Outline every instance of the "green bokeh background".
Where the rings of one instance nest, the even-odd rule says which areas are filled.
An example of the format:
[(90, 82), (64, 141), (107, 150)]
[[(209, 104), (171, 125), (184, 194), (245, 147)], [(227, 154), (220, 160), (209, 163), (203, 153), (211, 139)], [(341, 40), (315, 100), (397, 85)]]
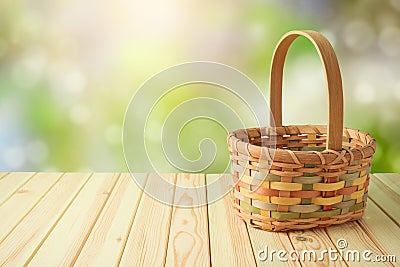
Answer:
[[(345, 95), (345, 126), (368, 132), (377, 139), (377, 150), (373, 164), (373, 172), (400, 172), (400, 0), (319, 1), (178, 1), (125, 1), (81, 1), (75, 0), (11, 1), (0, 1), (0, 171), (7, 171), (127, 171), (122, 151), (122, 126), (125, 111), (133, 94), (145, 80), (163, 69), (183, 62), (199, 60), (220, 62), (236, 68), (253, 79), (267, 97), (268, 93), (269, 64), (274, 47), (283, 33), (295, 29), (312, 29), (322, 32), (332, 43), (338, 56), (342, 72)], [(284, 97), (284, 124), (326, 124), (326, 101), (325, 82), (319, 58), (309, 42), (299, 39), (289, 51), (285, 72)], [(228, 161), (225, 129), (210, 121), (197, 119), (183, 129), (179, 142), (182, 151), (188, 159), (199, 158), (198, 142), (207, 136), (217, 144), (218, 158), (205, 172), (222, 172)], [(175, 107), (193, 95), (193, 90), (167, 97), (151, 118), (150, 124), (160, 125), (167, 114)], [(176, 171), (172, 166), (162, 165), (163, 155), (156, 153), (155, 162), (164, 171)], [(157, 151), (160, 142), (149, 140), (148, 146)], [(210, 98), (219, 94), (210, 90)], [(144, 155), (138, 155), (139, 162)]]

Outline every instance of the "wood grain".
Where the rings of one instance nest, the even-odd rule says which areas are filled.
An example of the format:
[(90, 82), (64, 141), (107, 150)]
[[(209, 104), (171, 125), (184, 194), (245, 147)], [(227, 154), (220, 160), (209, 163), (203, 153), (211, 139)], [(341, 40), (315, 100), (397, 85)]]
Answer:
[[(166, 266), (210, 266), (208, 225), (208, 220), (207, 207), (203, 206), (190, 208), (180, 207), (192, 205), (197, 202), (202, 202), (206, 200), (205, 174), (178, 174), (177, 179), (177, 188), (175, 194), (174, 205), (172, 213), (171, 223), (166, 261)], [(186, 187), (191, 189), (196, 188), (195, 190), (181, 189)]]
[(22, 186), (31, 178), (32, 178), (35, 173), (31, 172), (12, 172), (14, 173), (10, 173), (1, 179), (0, 180), (0, 205), (1, 205), (8, 199)]
[[(123, 252), (120, 264), (122, 266), (163, 266), (165, 263), (172, 209), (172, 206), (160, 202), (149, 195), (145, 194), (141, 198), (137, 213), (131, 229), (129, 235), (125, 248)], [(150, 174), (146, 185), (145, 190), (151, 187), (157, 189), (159, 193), (165, 194), (166, 198), (169, 198), (171, 204), (174, 196), (176, 178), (176, 174), (167, 174), (163, 175), (164, 179), (172, 183), (165, 188), (161, 188), (157, 179), (157, 174)]]
[(400, 195), (395, 191), (384, 183), (377, 177), (371, 174), (370, 179), (371, 182), (368, 189), (368, 196), (395, 222), (399, 225), (400, 219), (400, 208), (399, 210), (400, 202)]
[(282, 126), (282, 93), (283, 71), (284, 64), (287, 52), (290, 46), (297, 37), (303, 36), (309, 39), (317, 49), (324, 68), (327, 86), (328, 104), (328, 118), (327, 141), (326, 148), (340, 152), (342, 148), (343, 122), (343, 95), (341, 74), (337, 58), (333, 48), (329, 42), (324, 36), (317, 32), (308, 30), (303, 31), (291, 31), (285, 34), (279, 42), (275, 49), (272, 60), (270, 76), (270, 96), (271, 122), (274, 121), (276, 127)]
[(375, 173), (373, 175), (389, 187), (395, 192), (399, 194), (400, 192), (400, 174), (392, 173)]
[[(29, 263), (30, 266), (58, 266), (62, 265), (91, 266), (161, 266), (165, 265), (184, 266), (192, 265), (201, 266), (207, 265), (222, 266), (289, 266), (364, 266), (366, 261), (330, 262), (327, 256), (323, 262), (280, 262), (276, 256), (274, 262), (257, 260), (258, 252), (268, 246), (269, 250), (283, 250), (288, 252), (294, 249), (300, 252), (304, 249), (312, 249), (319, 253), (324, 249), (337, 248), (337, 239), (344, 238), (348, 244), (345, 250), (372, 251), (371, 259), (376, 255), (400, 255), (400, 231), (397, 207), (400, 202), (398, 190), (400, 175), (379, 174), (371, 177), (370, 195), (364, 217), (360, 220), (326, 228), (302, 231), (280, 232), (268, 232), (249, 227), (235, 215), (229, 194), (221, 199), (201, 208), (180, 208), (164, 204), (142, 192), (130, 178), (130, 174), (114, 174), (44, 173), (12, 173), (4, 174), (2, 179), (0, 174), (0, 181), (6, 181), (0, 189), (9, 195), (0, 207), (0, 266), (19, 266)], [(194, 203), (196, 198), (215, 198), (217, 192), (224, 193), (229, 175), (205, 175), (172, 174), (162, 176), (172, 184), (161, 188), (154, 174), (148, 175), (147, 183), (143, 173), (142, 181), (146, 184), (146, 188), (153, 188), (171, 202), (186, 205)], [(206, 183), (207, 187), (197, 191), (181, 190), (175, 191), (175, 183), (188, 187), (198, 186)], [(375, 263), (374, 266), (395, 266), (394, 263)]]
[[(129, 231), (135, 217), (137, 208), (142, 195), (142, 191), (135, 183), (132, 179), (129, 174), (122, 174), (106, 205), (98, 219), (76, 262), (76, 266), (113, 266), (119, 263), (122, 252), (126, 243)], [(146, 174), (140, 174), (146, 176)]]
[(300, 261), (302, 266), (347, 266), (345, 262), (340, 260), (333, 261), (329, 259), (328, 255), (322, 257), (322, 261), (320, 260), (323, 250), (329, 250), (329, 248), (335, 249), (335, 245), (330, 239), (324, 229), (318, 228), (313, 229), (302, 231), (293, 231), (288, 233), (292, 244), (293, 244), (294, 249), (300, 252), (304, 250), (311, 250), (316, 252), (316, 259), (313, 259), (314, 255), (309, 254), (307, 255), (311, 255), (311, 262), (307, 257), (305, 261), (300, 256)]
[[(217, 201), (208, 205), (210, 240), (211, 261), (213, 266), (217, 266), (221, 265), (226, 266), (256, 266), (255, 258), (253, 253), (249, 236), (246, 226), (243, 221), (238, 218), (235, 214), (231, 202), (230, 196), (229, 194)], [(213, 175), (209, 174), (207, 177), (207, 183), (210, 184), (219, 179), (220, 175)], [(222, 195), (223, 193), (223, 185), (219, 189)], [(218, 190), (218, 188), (214, 188), (213, 190)]]
[(267, 246), (269, 251), (274, 250), (283, 250), (288, 252), (294, 249), (286, 232), (269, 232), (258, 229), (248, 226), (248, 229), (252, 245), (253, 250), (256, 257), (258, 266), (269, 266), (273, 263), (279, 266), (300, 266), (299, 262), (291, 261), (283, 262), (279, 262), (276, 256), (276, 254), (273, 262), (271, 262), (271, 258), (268, 257), (265, 261), (261, 261), (258, 257), (259, 253), (261, 257), (265, 257), (265, 255), (258, 252), (261, 250), (266, 250), (265, 247)]
[[(48, 233), (56, 224), (65, 211), (87, 181), (91, 174), (75, 173), (70, 173), (64, 175), (50, 191), (11, 233), (4, 241), (0, 243), (0, 266), (6, 265), (17, 266), (23, 265), (41, 244), (42, 240), (45, 239)], [(60, 246), (62, 242), (57, 245)]]
[(60, 173), (38, 173), (10, 197), (4, 204), (0, 206), (0, 216), (1, 220), (0, 227), (0, 243), (11, 231), (36, 205), (42, 198), (60, 178), (62, 174)]
[(9, 172), (0, 172), (0, 179), (4, 178), (5, 176), (9, 174)]
[[(326, 230), (332, 241), (336, 244), (337, 240), (342, 239), (346, 239), (348, 246), (343, 250), (347, 251), (352, 250), (356, 250), (360, 252), (362, 257), (363, 251), (368, 250), (372, 251), (371, 259), (377, 255), (388, 254), (382, 247), (376, 245), (373, 241), (357, 222), (353, 221), (354, 222), (348, 222), (344, 224), (327, 227)], [(359, 262), (350, 260), (349, 264), (352, 266), (365, 266), (366, 262), (361, 259)], [(393, 266), (389, 263), (381, 263), (375, 262), (373, 266)], [(337, 250), (340, 248), (336, 246)]]
[[(90, 179), (73, 202), (46, 239), (42, 244), (35, 254), (31, 256), (30, 264), (37, 266), (43, 266), (47, 265), (56, 266), (62, 266), (73, 265), (96, 220), (104, 205), (112, 191), (115, 184), (120, 174), (104, 173), (96, 173)], [(62, 240), (62, 246), (59, 245)]]
[(383, 247), (384, 250), (390, 254), (400, 256), (400, 227), (396, 224), (388, 217), (385, 214), (374, 202), (368, 201), (365, 213), (362, 219), (358, 221), (359, 224), (375, 244), (379, 247)]

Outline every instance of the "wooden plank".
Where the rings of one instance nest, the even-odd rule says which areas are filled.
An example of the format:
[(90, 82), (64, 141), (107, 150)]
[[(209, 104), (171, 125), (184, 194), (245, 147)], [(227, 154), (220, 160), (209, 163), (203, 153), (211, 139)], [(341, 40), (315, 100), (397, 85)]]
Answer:
[[(255, 258), (252, 249), (252, 247), (245, 223), (235, 215), (231, 202), (230, 195), (228, 194), (221, 199), (208, 205), (210, 241), (211, 262), (213, 266), (217, 266), (221, 265), (228, 266), (256, 266)], [(207, 184), (211, 184), (220, 179), (220, 175), (213, 175), (209, 174), (207, 177)], [(223, 186), (217, 187), (218, 183), (213, 185), (213, 190), (219, 191), (223, 194)], [(211, 189), (207, 188), (207, 193), (209, 197)]]
[(89, 178), (91, 174), (73, 173), (68, 173), (63, 176), (51, 190), (11, 233), (4, 241), (0, 243), (0, 266), (6, 265), (17, 266), (23, 265), (40, 245), (42, 241), (57, 223), (59, 219), (64, 213)]
[[(162, 203), (145, 193), (142, 197), (124, 250), (120, 262), (120, 266), (161, 266), (165, 264), (166, 255), (172, 210), (172, 206)], [(150, 174), (145, 189), (154, 188), (164, 195), (167, 200), (172, 203), (174, 195), (176, 178), (176, 174), (168, 174), (162, 175), (166, 180), (172, 184), (162, 187), (156, 178), (158, 174)]]
[(0, 179), (4, 178), (5, 176), (9, 174), (9, 172), (0, 172)]
[[(288, 233), (290, 239), (293, 246), (296, 251), (300, 252), (304, 250), (311, 251), (315, 251), (315, 259), (314, 254), (310, 253), (305, 254), (305, 259), (300, 255), (300, 261), (302, 266), (347, 266), (346, 262), (339, 260), (331, 260), (328, 255), (321, 257), (323, 250), (335, 249), (335, 245), (330, 239), (324, 229), (317, 228), (301, 231), (292, 231)], [(318, 259), (321, 258), (321, 260)]]
[(32, 178), (35, 173), (33, 172), (12, 172), (14, 173), (10, 173), (1, 179), (0, 180), (0, 205), (1, 205), (7, 200), (22, 186), (31, 178)]
[(368, 201), (365, 213), (362, 219), (358, 221), (359, 224), (378, 247), (383, 247), (385, 251), (392, 255), (397, 255), (398, 258), (400, 254), (400, 230), (399, 226), (394, 223), (374, 202)]
[(166, 266), (210, 266), (209, 240), (208, 229), (208, 221), (207, 206), (202, 206), (193, 208), (186, 207), (197, 203), (205, 203), (206, 199), (205, 177), (204, 174), (178, 174), (177, 179), (177, 185), (174, 202), (174, 207), (172, 213), (170, 232), (166, 260)]
[[(116, 266), (119, 262), (123, 248), (128, 236), (129, 230), (133, 222), (140, 199), (142, 195), (142, 191), (135, 183), (130, 176), (130, 174), (122, 174), (103, 211), (98, 219), (75, 264), (77, 266)], [(148, 176), (145, 173), (140, 175)]]
[(0, 242), (5, 239), (5, 238), (12, 230), (29, 212), (44, 196), (58, 180), (61, 177), (62, 173), (38, 173), (24, 185), (7, 201), (0, 207)]
[[(346, 239), (347, 245), (343, 250), (345, 251), (356, 250), (360, 252), (361, 261), (354, 261), (349, 259), (348, 264), (351, 266), (365, 266), (366, 262), (362, 258), (362, 254), (365, 250), (369, 250), (373, 253), (369, 257), (373, 258), (377, 255), (385, 255), (389, 254), (381, 247), (378, 247), (359, 224), (355, 221), (349, 222), (339, 225), (331, 226), (326, 228), (327, 233), (335, 244), (337, 249), (341, 249), (336, 244), (339, 239)], [(373, 266), (393, 266), (389, 263), (381, 263), (375, 262)], [(345, 260), (348, 260), (345, 256), (344, 255)]]
[[(56, 266), (61, 266), (73, 265), (92, 229), (94, 224), (111, 193), (120, 174), (106, 173), (96, 173), (91, 178), (78, 195), (46, 239), (31, 257), (29, 263), (35, 266), (43, 266), (47, 265)], [(62, 245), (59, 244), (62, 239)]]
[(394, 173), (376, 173), (372, 175), (379, 180), (391, 189), (397, 194), (399, 194), (400, 192), (400, 174)]
[(373, 175), (372, 174), (370, 178), (371, 183), (368, 189), (368, 194), (371, 199), (396, 223), (399, 225), (400, 219), (400, 209), (398, 208), (400, 205), (400, 195), (394, 191), (386, 185), (378, 178)]
[(253, 251), (256, 257), (258, 266), (271, 266), (271, 264), (277, 264), (280, 266), (301, 266), (298, 262), (289, 260), (285, 262), (280, 262), (275, 255), (272, 262), (270, 256), (266, 259), (260, 260), (260, 257), (265, 257), (265, 253), (260, 253), (260, 249), (266, 251), (266, 245), (269, 251), (274, 250), (278, 251), (281, 250), (288, 252), (294, 249), (286, 232), (270, 232), (254, 228), (250, 226), (247, 226), (249, 233), (252, 245)]

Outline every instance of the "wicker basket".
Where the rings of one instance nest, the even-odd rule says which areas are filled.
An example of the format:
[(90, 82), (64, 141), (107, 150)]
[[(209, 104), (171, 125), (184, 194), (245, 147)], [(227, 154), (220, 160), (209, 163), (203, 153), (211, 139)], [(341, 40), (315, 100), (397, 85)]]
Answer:
[[(343, 128), (343, 96), (340, 70), (334, 50), (326, 38), (314, 31), (292, 31), (283, 36), (276, 48), (272, 59), (270, 82), (270, 103), (271, 113), (275, 122), (275, 127), (242, 129), (229, 133), (228, 140), (232, 163), (232, 173), (234, 178), (233, 203), (236, 213), (250, 225), (264, 230), (279, 231), (329, 226), (361, 218), (363, 214), (366, 204), (372, 157), (376, 147), (376, 142), (369, 134), (353, 129)], [(307, 125), (297, 126), (282, 126), (282, 85), (283, 67), (288, 48), (298, 36), (306, 36), (317, 49), (325, 70), (328, 93), (328, 126)]]

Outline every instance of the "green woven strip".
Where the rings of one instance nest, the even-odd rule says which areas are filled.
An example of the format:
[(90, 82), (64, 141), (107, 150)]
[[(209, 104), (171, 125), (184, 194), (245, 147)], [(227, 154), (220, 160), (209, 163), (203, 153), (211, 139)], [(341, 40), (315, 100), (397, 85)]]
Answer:
[(303, 184), (302, 187), (302, 191), (308, 191), (313, 190), (313, 184)]
[[(290, 205), (289, 208), (289, 212), (308, 213), (317, 211), (321, 209), (321, 205), (309, 204), (311, 205)], [(269, 203), (253, 199), (251, 202), (252, 206), (253, 206), (260, 209), (261, 210), (276, 211), (278, 206), (277, 204)], [(246, 199), (245, 202), (249, 203)], [(355, 203), (354, 201), (353, 204)]]
[(354, 172), (356, 173), (352, 173), (344, 174), (340, 175), (339, 178), (340, 181), (344, 180), (345, 181), (354, 180), (359, 177), (360, 173), (361, 172)]
[(302, 206), (303, 205), (307, 205), (311, 204), (311, 200), (313, 199), (310, 198), (302, 198), (301, 201)]
[(340, 215), (341, 214), (347, 214), (349, 212), (349, 208), (342, 208), (341, 211)]
[(314, 173), (310, 173), (304, 172), (304, 176), (307, 177), (312, 177), (316, 175)]
[[(342, 209), (340, 208), (336, 208), (336, 209), (325, 211), (316, 211), (308, 213), (292, 212), (283, 212), (271, 211), (271, 218), (277, 219), (280, 220), (299, 219), (320, 218), (327, 218), (335, 216), (341, 214)], [(244, 202), (241, 202), (240, 205), (243, 209), (249, 212), (253, 213), (260, 214), (260, 209), (254, 207)], [(364, 203), (362, 202), (352, 206), (349, 208), (349, 212), (351, 212), (362, 209)]]
[(302, 147), (301, 150), (302, 151), (317, 151), (321, 152), (325, 150), (326, 149), (325, 146), (321, 147), (312, 147), (304, 146), (306, 147)]
[(323, 211), (319, 211), (308, 213), (302, 213), (300, 217), (300, 218), (304, 219), (313, 218), (324, 218), (331, 217), (337, 215), (339, 215), (341, 211), (341, 209), (331, 209), (333, 210)]
[(343, 195), (343, 200), (342, 201), (344, 202), (352, 200), (351, 199), (351, 195)]
[(358, 203), (354, 205), (349, 208), (349, 212), (358, 211), (356, 210), (361, 210), (364, 206), (364, 202), (359, 202), (361, 203)]
[(289, 206), (289, 211), (291, 212), (308, 213), (317, 211), (321, 209), (321, 205), (311, 204), (309, 205), (293, 205)]
[(312, 184), (322, 182), (323, 178), (322, 176), (312, 176), (308, 177), (304, 176), (301, 176), (297, 177), (293, 177), (292, 181), (295, 183), (308, 184)]
[(355, 166), (359, 164), (359, 161), (357, 160), (352, 162), (351, 161), (350, 166)]
[(315, 164), (304, 164), (304, 167), (307, 168), (314, 168), (315, 166)]
[(355, 200), (348, 200), (350, 201), (345, 201), (337, 203), (332, 205), (335, 208), (348, 208), (354, 205), (355, 204)]
[(251, 204), (245, 203), (247, 202), (240, 201), (240, 207), (249, 212), (253, 213), (260, 214), (260, 209), (250, 205)]
[(300, 213), (296, 212), (283, 212), (271, 211), (271, 218), (274, 218), (279, 220), (296, 219), (300, 218)]
[(251, 176), (256, 179), (266, 181), (281, 181), (281, 177), (280, 176), (269, 173), (269, 174), (264, 173), (252, 170), (251, 173), (252, 173)]
[(347, 180), (349, 181), (345, 181), (345, 186), (343, 187), (351, 187), (353, 184), (353, 180)]

